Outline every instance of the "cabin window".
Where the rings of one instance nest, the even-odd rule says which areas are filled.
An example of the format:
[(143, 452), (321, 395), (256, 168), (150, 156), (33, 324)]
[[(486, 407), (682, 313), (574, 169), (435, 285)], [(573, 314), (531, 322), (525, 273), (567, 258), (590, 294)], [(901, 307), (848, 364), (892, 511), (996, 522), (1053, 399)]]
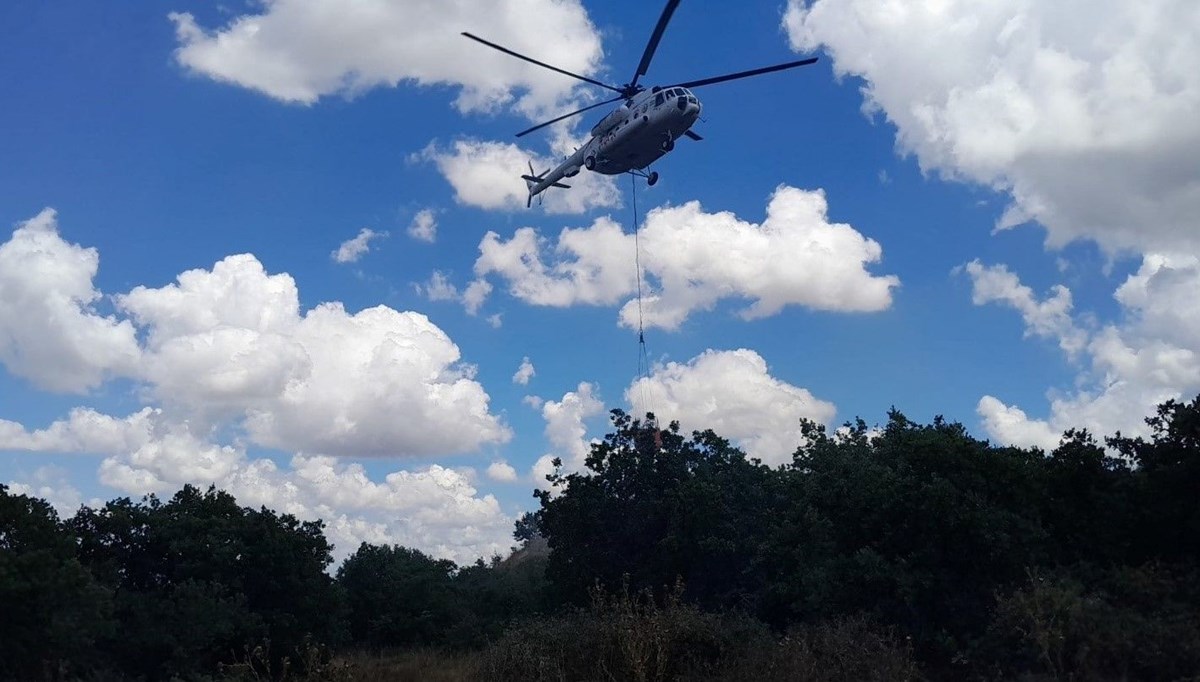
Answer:
[(655, 107), (663, 105), (664, 101), (664, 93), (660, 92), (656, 94), (655, 103)]

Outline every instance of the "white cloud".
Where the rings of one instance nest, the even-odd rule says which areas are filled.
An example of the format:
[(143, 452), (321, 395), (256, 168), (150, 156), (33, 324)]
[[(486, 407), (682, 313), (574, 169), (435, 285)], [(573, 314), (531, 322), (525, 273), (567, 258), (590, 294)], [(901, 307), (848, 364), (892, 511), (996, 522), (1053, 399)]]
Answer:
[(418, 290), (423, 293), (431, 301), (454, 301), (459, 300), (459, 293), (456, 287), (449, 280), (445, 274), (440, 271), (435, 270), (431, 276), (429, 281), (423, 285), (418, 285)]
[(368, 455), (423, 455), (474, 450), (483, 444), (507, 441), (510, 432), (488, 410), (488, 396), (460, 362), (459, 348), (423, 315), (380, 306), (349, 315), (338, 302), (322, 304), (299, 317), (296, 285), (288, 275), (267, 275), (253, 255), (227, 257), (210, 271), (194, 270), (180, 276), (179, 282), (159, 289), (136, 288), (118, 301), (149, 333), (147, 344), (147, 374), (160, 398), (201, 410), (225, 409), (244, 411), (247, 434), (259, 445), (309, 452)]
[(497, 329), (501, 327), (503, 322), (501, 313), (496, 313), (487, 317), (486, 320), (492, 328)]
[(1044, 421), (1030, 419), (1024, 411), (1015, 406), (1009, 406), (989, 395), (982, 397), (977, 406), (977, 412), (983, 420), (984, 429), (994, 437), (1001, 439), (1008, 444), (1020, 447), (1039, 447), (1048, 452), (1056, 447), (1060, 440), (1063, 431), (1057, 431)]
[(323, 518), (327, 523), (326, 533), (337, 546), (337, 556), (344, 557), (364, 541), (417, 547), (434, 555), (464, 562), (508, 550), (513, 519), (506, 515), (493, 495), (480, 495), (464, 474), (435, 464), (417, 471), (398, 470), (386, 475), (382, 481), (372, 481), (359, 463), (342, 463), (331, 457), (295, 456), (287, 470), (280, 470), (271, 460), (257, 459), (233, 474), (224, 487), (237, 496), (242, 504), (263, 505), (306, 518)]
[[(140, 286), (116, 298), (116, 309), (128, 319), (96, 316), (86, 305), (102, 296), (91, 284), (99, 255), (59, 239), (51, 211), (22, 226), (0, 249), (4, 353), (14, 353), (37, 335), (46, 359), (77, 374), (74, 382), (57, 381), (54, 367), (38, 370), (42, 385), (81, 390), (111, 374), (136, 380), (138, 396), (151, 404), (121, 419), (82, 406), (42, 429), (0, 418), (0, 450), (97, 455), (99, 482), (127, 494), (168, 493), (186, 483), (217, 486), (231, 491), (245, 504), (264, 504), (308, 518), (324, 518), (342, 557), (363, 541), (405, 544), (463, 562), (507, 549), (512, 522), (492, 496), (479, 494), (471, 484), (473, 473), (433, 465), (416, 471), (394, 471), (381, 482), (369, 480), (360, 464), (339, 462), (329, 455), (444, 455), (507, 441), (511, 432), (489, 409), (489, 398), (452, 341), (423, 315), (378, 306), (351, 315), (338, 303), (326, 303), (301, 314), (297, 285), (288, 274), (268, 274), (253, 255), (230, 256), (207, 268), (181, 273), (176, 282), (159, 288)], [(40, 474), (21, 488), (70, 508), (81, 498), (68, 482)], [(289, 469), (247, 453), (254, 446), (296, 452)]]
[(468, 0), (452, 3), (409, 2), (387, 3), (345, 3), (334, 0), (270, 0), (262, 5), (261, 13), (239, 15), (222, 28), (210, 31), (198, 25), (191, 13), (170, 13), (180, 46), (174, 55), (179, 63), (197, 74), (258, 91), (285, 102), (312, 104), (323, 96), (338, 94), (352, 96), (372, 88), (411, 82), (421, 85), (445, 84), (463, 87), (455, 105), (462, 111), (488, 109), (510, 104), (527, 114), (541, 114), (564, 102), (578, 82), (495, 51), (458, 35), (463, 30), (584, 76), (596, 72), (602, 55), (599, 36), (578, 0), (533, 4), (525, 0)]
[(834, 404), (816, 398), (806, 389), (794, 386), (771, 376), (765, 360), (752, 350), (740, 349), (731, 351), (708, 350), (684, 364), (674, 362), (654, 367), (650, 377), (636, 379), (625, 392), (625, 398), (637, 416), (652, 411), (661, 422), (678, 421), (685, 430), (709, 429), (734, 442), (749, 455), (772, 465), (790, 461), (790, 456), (802, 442), (800, 427), (801, 417), (827, 424), (835, 416)]
[(407, 229), (407, 234), (414, 239), (428, 243), (432, 243), (436, 240), (437, 226), (436, 216), (431, 209), (421, 209), (414, 217)]
[(56, 421), (44, 429), (28, 431), (19, 423), (0, 419), (0, 450), (19, 450), (24, 451), (92, 454), (111, 454), (134, 451), (146, 443), (151, 438), (152, 422), (162, 411), (148, 407), (123, 419), (118, 419), (98, 412), (90, 408), (79, 407), (72, 410), (67, 419)]
[[(100, 482), (124, 494), (141, 495), (150, 492), (168, 494), (187, 483), (203, 486), (213, 484), (236, 495), (242, 504), (265, 505), (309, 519), (322, 518), (327, 522), (327, 534), (338, 546), (337, 556), (342, 559), (362, 541), (406, 544), (461, 562), (504, 551), (512, 522), (491, 495), (479, 496), (464, 474), (434, 465), (418, 471), (397, 471), (387, 475), (382, 483), (369, 480), (360, 464), (343, 464), (330, 457), (296, 456), (289, 469), (280, 469), (271, 459), (250, 459), (239, 445), (219, 445), (192, 433), (186, 424), (171, 422), (161, 410), (145, 409), (122, 420), (85, 409), (74, 410), (69, 418), (33, 432), (14, 422), (0, 422), (0, 449), (106, 454), (97, 471)], [(82, 500), (78, 491), (61, 477), (48, 476), (40, 468), (32, 484), (16, 483), (13, 490), (49, 499), (62, 513), (73, 513)], [(504, 480), (502, 467), (488, 473), (494, 480)]]
[[(984, 395), (977, 408), (990, 435), (1001, 441), (1024, 445), (1053, 446), (1065, 429), (1081, 427), (1103, 436), (1118, 430), (1129, 435), (1147, 434), (1143, 418), (1152, 413), (1156, 405), (1168, 399), (1189, 399), (1200, 392), (1200, 302), (1200, 259), (1194, 256), (1151, 254), (1144, 257), (1140, 270), (1127, 278), (1114, 294), (1122, 309), (1121, 319), (1087, 335), (1083, 352), (1089, 365), (1080, 373), (1071, 392), (1051, 392), (1049, 415), (1044, 419), (1032, 419), (1018, 406), (1009, 406), (993, 396)], [(1038, 321), (1026, 317), (1026, 325), (1032, 330)]]
[[(327, 537), (337, 545), (336, 558), (344, 558), (362, 542), (402, 544), (461, 562), (506, 551), (513, 521), (491, 495), (480, 495), (466, 474), (436, 465), (415, 471), (400, 470), (387, 474), (381, 482), (371, 480), (360, 463), (343, 463), (331, 457), (296, 455), (286, 469), (267, 458), (250, 458), (240, 445), (221, 445), (192, 432), (186, 423), (173, 422), (160, 410), (146, 409), (122, 420), (88, 410), (75, 410), (68, 419), (32, 432), (13, 422), (0, 422), (0, 449), (106, 454), (97, 471), (100, 482), (124, 494), (169, 493), (188, 483), (203, 486), (213, 484), (234, 494), (242, 505), (263, 505), (307, 519), (325, 519)], [(60, 476), (51, 476), (39, 468), (33, 484), (16, 484), (14, 490), (50, 499), (60, 511), (73, 512), (81, 500), (80, 493)]]
[(575, 390), (565, 393), (559, 401), (548, 400), (541, 404), (541, 412), (546, 423), (545, 436), (556, 451), (552, 454), (547, 454), (538, 459), (531, 469), (532, 478), (538, 487), (546, 487), (545, 476), (553, 470), (551, 461), (557, 457), (562, 460), (564, 471), (568, 473), (581, 470), (590, 449), (590, 441), (586, 437), (586, 420), (601, 413), (605, 407), (595, 392), (595, 388), (591, 383), (581, 382)]
[[(491, 284), (485, 280), (478, 279), (471, 282), (463, 293), (462, 300), (466, 309), (469, 314), (474, 315), (477, 313), (490, 294), (493, 288)], [(493, 328), (500, 325), (492, 323)]]
[[(483, 444), (506, 442), (511, 433), (489, 410), (489, 396), (473, 378), (474, 368), (462, 362), (458, 347), (423, 315), (379, 306), (350, 315), (339, 303), (325, 303), (300, 315), (297, 285), (288, 274), (269, 275), (253, 255), (229, 256), (208, 269), (183, 272), (176, 283), (159, 288), (140, 286), (116, 298), (117, 309), (131, 318), (101, 317), (88, 307), (102, 295), (91, 286), (99, 258), (97, 251), (66, 243), (58, 236), (53, 210), (17, 227), (12, 239), (0, 246), (0, 357), (11, 372), (52, 390), (81, 391), (99, 384), (107, 376), (124, 376), (146, 383), (147, 395), (202, 433), (210, 426), (231, 423), (243, 428), (253, 444), (307, 452), (395, 456), (444, 454), (477, 450)], [(20, 435), (42, 441), (79, 432), (90, 415), (82, 410), (57, 434)], [(93, 428), (120, 429), (99, 419)], [(138, 348), (135, 329), (144, 335), (144, 347)]]
[[(32, 476), (32, 482), (28, 483), (15, 481), (8, 481), (9, 493), (15, 495), (23, 495), (40, 498), (49, 503), (61, 518), (71, 518), (85, 502), (80, 491), (68, 482), (65, 469), (53, 466), (37, 467)], [(98, 500), (88, 500), (89, 506), (95, 506), (101, 502)]]
[(1006, 303), (1020, 312), (1026, 325), (1026, 336), (1035, 335), (1056, 340), (1063, 351), (1073, 360), (1087, 343), (1087, 333), (1077, 326), (1072, 318), (1072, 294), (1065, 286), (1057, 285), (1052, 288), (1053, 295), (1042, 301), (1037, 301), (1031, 289), (1020, 283), (1018, 278), (1003, 265), (985, 266), (976, 259), (963, 266), (973, 281), (973, 304), (978, 305), (994, 302)]
[(139, 353), (134, 328), (129, 322), (98, 314), (94, 307), (102, 297), (92, 284), (100, 263), (98, 251), (64, 241), (58, 233), (56, 212), (48, 207), (31, 219), (18, 225), (9, 240), (0, 245), (0, 331), (0, 362), (13, 374), (24, 378), (43, 389), (60, 392), (81, 393), (99, 385), (108, 377), (129, 374), (138, 363)]
[(1196, 219), (1200, 210), (1200, 78), (1200, 12), (1193, 3), (1175, 0), (1137, 2), (1068, 0), (1054, 3), (1001, 0), (985, 4), (964, 0), (903, 4), (888, 0), (790, 0), (784, 23), (794, 48), (805, 51), (823, 47), (833, 58), (835, 72), (863, 77), (867, 110), (880, 111), (896, 126), (899, 150), (915, 155), (924, 170), (1006, 191), (1013, 202), (998, 226), (1007, 227), (1032, 219), (1046, 226), (1052, 247), (1080, 238), (1094, 239), (1106, 248), (1145, 251), (1200, 248)]
[[(646, 271), (647, 285), (658, 284), (641, 302), (646, 325), (675, 329), (694, 311), (711, 309), (723, 298), (749, 299), (752, 303), (739, 313), (746, 320), (774, 315), (787, 305), (801, 305), (816, 309), (855, 312), (884, 310), (891, 304), (891, 289), (899, 284), (895, 276), (872, 276), (865, 267), (881, 260), (881, 247), (846, 224), (828, 223), (824, 193), (781, 186), (770, 197), (766, 220), (760, 225), (748, 223), (727, 212), (705, 213), (698, 202), (653, 210), (647, 215), (641, 234), (642, 263)], [(482, 239), (474, 273), (481, 279), (495, 272), (508, 282), (509, 293), (529, 303), (548, 306), (611, 305), (635, 293), (634, 239), (609, 218), (598, 218), (589, 228), (563, 229), (552, 251), (553, 260), (548, 264), (542, 252), (551, 250), (532, 228), (519, 228), (507, 242), (491, 231)], [(629, 300), (620, 311), (622, 325), (637, 326), (637, 301)]]
[(508, 483), (516, 482), (519, 479), (515, 468), (510, 465), (506, 462), (501, 460), (493, 462), (489, 465), (486, 471), (488, 478), (494, 481)]
[(356, 262), (370, 250), (369, 244), (370, 240), (387, 237), (388, 232), (378, 232), (363, 227), (355, 237), (345, 241), (335, 250), (331, 254), (331, 258), (340, 264)]
[(536, 373), (534, 366), (526, 355), (523, 359), (516, 373), (513, 375), (512, 380), (515, 383), (523, 386), (528, 384), (530, 380)]
[[(448, 150), (431, 143), (418, 157), (433, 162), (454, 189), (456, 201), (461, 204), (491, 210), (525, 210), (528, 197), (526, 183), (520, 176), (529, 173), (529, 164), (533, 164), (537, 173), (556, 166), (560, 161), (538, 155), (510, 143), (464, 139), (455, 141)], [(536, 198), (545, 212), (557, 214), (579, 214), (593, 209), (621, 206), (621, 199), (614, 177), (583, 170), (578, 175), (563, 180), (571, 189), (551, 189)]]

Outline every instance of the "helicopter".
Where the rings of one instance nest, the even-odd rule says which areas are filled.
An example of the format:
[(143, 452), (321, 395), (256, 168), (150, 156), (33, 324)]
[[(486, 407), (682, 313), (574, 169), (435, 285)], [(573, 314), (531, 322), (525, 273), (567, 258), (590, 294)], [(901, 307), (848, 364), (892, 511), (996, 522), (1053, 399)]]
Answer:
[(599, 107), (624, 100), (622, 104), (602, 118), (591, 128), (589, 140), (553, 169), (535, 173), (530, 163), (530, 174), (521, 176), (528, 188), (527, 208), (531, 206), (533, 198), (550, 188), (570, 188), (560, 180), (578, 175), (581, 168), (607, 175), (629, 173), (646, 179), (652, 187), (659, 179), (658, 172), (646, 172), (649, 165), (674, 149), (676, 140), (682, 136), (697, 141), (704, 139), (690, 129), (701, 114), (702, 105), (690, 89), (808, 65), (818, 60), (814, 57), (728, 74), (646, 89), (638, 81), (647, 71), (665, 30), (681, 0), (668, 0), (650, 37), (634, 75), (628, 83), (619, 86), (606, 83), (565, 70), (516, 52), (468, 32), (462, 32), (463, 36), (514, 57), (617, 93), (614, 97), (557, 117), (517, 133), (519, 137)]

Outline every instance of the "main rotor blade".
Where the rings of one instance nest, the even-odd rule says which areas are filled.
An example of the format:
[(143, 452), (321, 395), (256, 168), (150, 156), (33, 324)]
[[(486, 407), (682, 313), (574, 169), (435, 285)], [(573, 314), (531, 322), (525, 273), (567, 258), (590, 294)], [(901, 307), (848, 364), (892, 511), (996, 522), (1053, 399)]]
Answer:
[(799, 67), (814, 63), (819, 60), (815, 57), (787, 63), (719, 76), (680, 83), (663, 87), (678, 87), (693, 88), (743, 78)]
[(681, 0), (669, 0), (648, 42), (634, 77), (630, 83), (630, 87), (636, 86), (638, 79), (647, 73), (649, 66), (668, 23), (679, 4)]
[(545, 63), (521, 54), (499, 45), (486, 40), (467, 32), (462, 32), (462, 35), (490, 47), (523, 60), (543, 67), (548, 69), (616, 92), (623, 92), (623, 90), (614, 86), (577, 74), (565, 70)]
[(544, 122), (516, 134), (517, 138), (562, 120), (569, 118), (595, 108), (621, 100), (623, 96), (619, 96), (614, 98), (590, 105), (586, 107)]

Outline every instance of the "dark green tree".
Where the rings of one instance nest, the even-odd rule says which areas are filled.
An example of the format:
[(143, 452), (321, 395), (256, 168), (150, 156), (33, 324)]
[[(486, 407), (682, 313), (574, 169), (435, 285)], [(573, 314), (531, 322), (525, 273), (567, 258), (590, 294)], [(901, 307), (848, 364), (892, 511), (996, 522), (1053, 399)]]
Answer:
[(348, 611), (349, 633), (355, 643), (375, 648), (444, 643), (450, 629), (456, 627), (466, 614), (454, 582), (455, 564), (448, 560), (437, 560), (417, 550), (396, 546), (380, 546), (364, 543), (338, 568), (337, 581), (345, 595)]
[(918, 425), (894, 410), (882, 432), (875, 435), (861, 421), (830, 437), (820, 426), (805, 424), (806, 444), (796, 452), (794, 466), (785, 471), (787, 503), (776, 524), (766, 560), (773, 568), (770, 617), (778, 621), (819, 618), (859, 612), (870, 613), (910, 634), (920, 655), (944, 662), (965, 650), (969, 641), (986, 627), (997, 588), (1021, 579), (1026, 567), (1044, 561), (1048, 542), (1037, 511), (1042, 455), (1035, 451), (994, 447), (969, 436), (961, 425), (936, 418), (932, 425)]
[(61, 524), (54, 510), (43, 500), (23, 495), (12, 495), (6, 486), (0, 485), (0, 650), (0, 679), (35, 679), (66, 673), (81, 676), (96, 666), (96, 640), (112, 630), (110, 593), (96, 583), (76, 557), (74, 539)]
[(1040, 507), (1043, 523), (1050, 536), (1049, 548), (1056, 564), (1068, 565), (1078, 562), (1123, 563), (1130, 560), (1134, 533), (1134, 475), (1126, 460), (1110, 455), (1087, 431), (1071, 429), (1065, 433), (1058, 447), (1045, 458)]
[(742, 452), (711, 431), (695, 432), (690, 439), (681, 435), (677, 422), (661, 430), (650, 414), (644, 422), (615, 409), (612, 413), (614, 431), (592, 447), (583, 472), (551, 476), (551, 489), (536, 493), (541, 503), (535, 522), (551, 548), (546, 574), (563, 600), (582, 603), (596, 582), (615, 591), (627, 582), (631, 590), (663, 590), (682, 580), (689, 599), (708, 607), (741, 605), (758, 593), (764, 577), (755, 562), (762, 533), (777, 504), (770, 468), (745, 458)]
[(309, 635), (321, 642), (337, 641), (341, 599), (325, 570), (331, 561), (331, 549), (318, 522), (302, 522), (290, 515), (240, 507), (231, 495), (210, 487), (206, 492), (187, 485), (165, 503), (152, 495), (139, 504), (120, 498), (97, 510), (82, 508), (70, 524), (79, 538), (80, 558), (115, 595), (116, 616), (121, 627), (105, 645), (115, 668), (151, 679), (211, 672), (249, 647), (269, 642), (269, 656), (276, 662), (295, 653)]
[(1136, 498), (1131, 512), (1136, 513), (1135, 552), (1139, 560), (1162, 560), (1196, 565), (1200, 560), (1200, 507), (1197, 503), (1197, 494), (1200, 489), (1200, 395), (1190, 403), (1171, 400), (1159, 406), (1155, 414), (1145, 421), (1152, 429), (1150, 439), (1124, 437), (1119, 434), (1106, 442), (1135, 465)]

